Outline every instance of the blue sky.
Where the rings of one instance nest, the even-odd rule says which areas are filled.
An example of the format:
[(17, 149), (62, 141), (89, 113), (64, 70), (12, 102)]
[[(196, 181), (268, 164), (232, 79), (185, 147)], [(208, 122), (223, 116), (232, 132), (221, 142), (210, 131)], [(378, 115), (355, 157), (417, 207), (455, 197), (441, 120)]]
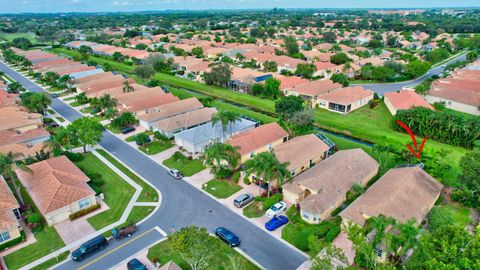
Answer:
[(187, 9), (193, 10), (212, 9), (266, 8), (271, 8), (275, 7), (284, 8), (369, 8), (373, 7), (380, 8), (401, 8), (432, 7), (473, 6), (480, 7), (480, 0), (382, 0), (288, 0), (0, 0), (0, 13), (43, 12), (90, 12), (113, 11), (134, 11), (174, 9), (178, 10)]

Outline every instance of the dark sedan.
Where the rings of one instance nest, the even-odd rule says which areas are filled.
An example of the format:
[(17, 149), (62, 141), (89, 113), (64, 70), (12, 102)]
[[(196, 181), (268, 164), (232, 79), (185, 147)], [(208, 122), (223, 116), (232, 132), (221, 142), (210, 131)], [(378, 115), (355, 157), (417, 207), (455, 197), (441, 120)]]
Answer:
[(284, 216), (277, 216), (279, 217), (274, 217), (265, 224), (265, 228), (270, 231), (273, 231), (284, 225), (288, 223), (288, 218)]
[(229, 244), (230, 247), (234, 247), (239, 246), (241, 242), (238, 236), (237, 237), (234, 233), (223, 227), (220, 227), (216, 229), (215, 234), (217, 236), (222, 240), (228, 244)]

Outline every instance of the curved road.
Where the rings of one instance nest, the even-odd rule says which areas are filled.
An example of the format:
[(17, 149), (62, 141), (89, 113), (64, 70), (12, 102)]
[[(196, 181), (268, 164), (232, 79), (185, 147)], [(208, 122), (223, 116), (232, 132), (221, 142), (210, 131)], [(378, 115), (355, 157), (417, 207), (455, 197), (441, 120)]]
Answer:
[[(139, 227), (138, 239), (127, 244), (127, 240), (114, 242), (106, 249), (100, 253), (93, 256), (80, 263), (75, 263), (69, 260), (55, 269), (107, 269), (162, 238), (161, 234), (152, 229), (157, 226), (167, 232), (187, 226), (194, 225), (204, 227), (213, 232), (216, 227), (223, 226), (232, 230), (241, 238), (242, 242), (240, 249), (259, 263), (266, 269), (295, 269), (307, 259), (304, 255), (232, 211), (184, 181), (177, 181), (170, 177), (165, 169), (109, 132), (104, 132), (104, 137), (99, 144), (157, 188), (162, 194), (162, 203), (158, 210)], [(23, 85), (26, 89), (36, 92), (41, 92), (45, 90), (4, 64), (0, 62), (0, 70)], [(51, 107), (70, 122), (82, 116), (81, 114), (60, 100), (53, 98)]]
[[(388, 92), (395, 92), (400, 90), (405, 87), (412, 86), (419, 84), (431, 77), (435, 75), (439, 75), (443, 73), (445, 69), (443, 65), (431, 69), (424, 75), (414, 80), (403, 82), (394, 83), (376, 84), (350, 84), (353, 86), (362, 86), (367, 89), (369, 89), (380, 94)], [(465, 52), (457, 57), (443, 64), (446, 65), (459, 61), (465, 61), (467, 52)]]

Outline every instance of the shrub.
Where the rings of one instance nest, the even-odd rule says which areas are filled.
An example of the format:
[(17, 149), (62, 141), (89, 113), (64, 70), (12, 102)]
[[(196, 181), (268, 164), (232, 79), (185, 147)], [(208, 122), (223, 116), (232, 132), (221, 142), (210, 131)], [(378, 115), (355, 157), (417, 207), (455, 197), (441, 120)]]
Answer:
[(263, 210), (265, 211), (267, 210), (276, 203), (282, 200), (283, 199), (283, 195), (281, 194), (275, 194), (271, 196), (264, 199), (263, 202)]
[(159, 141), (166, 142), (170, 140), (167, 136), (157, 131), (156, 130), (153, 134), (155, 139)]
[(377, 100), (373, 100), (373, 99), (369, 101), (369, 106), (372, 110), (373, 109), (378, 106), (378, 102)]
[(42, 219), (40, 215), (36, 213), (34, 213), (30, 214), (27, 218), (27, 220), (29, 224), (39, 223), (41, 220)]
[(20, 232), (20, 236), (7, 242), (3, 244), (0, 244), (0, 251), (2, 251), (6, 249), (24, 241), (26, 237), (25, 233), (26, 232), (22, 231)]
[(291, 206), (286, 212), (286, 214), (289, 220), (294, 223), (299, 222), (301, 219), (300, 214), (298, 210), (295, 206)]
[(89, 182), (88, 184), (94, 191), (96, 196), (97, 196), (102, 193), (102, 191), (100, 187), (94, 183), (93, 182)]
[(245, 183), (243, 184), (250, 185), (251, 183), (251, 182), (249, 178), (248, 177), (244, 177), (243, 182)]
[(71, 161), (74, 163), (76, 163), (81, 161), (85, 158), (84, 157), (81, 153), (75, 153), (67, 151), (66, 150), (63, 154)]
[(225, 166), (221, 166), (218, 170), (215, 175), (216, 178), (220, 179), (224, 179), (228, 177), (232, 174), (231, 170), (227, 167)]
[(329, 243), (333, 242), (334, 239), (340, 234), (341, 230), (341, 228), (339, 224), (338, 226), (334, 226), (330, 228), (330, 229), (326, 234), (324, 238), (324, 241)]
[(180, 152), (178, 151), (176, 152), (172, 155), (173, 159), (177, 161), (177, 160), (181, 160), (187, 158)]
[(147, 143), (148, 139), (149, 141), (149, 136), (145, 133), (140, 133), (135, 136), (135, 141), (138, 145), (142, 145), (146, 143)]
[(100, 204), (95, 204), (91, 206), (87, 208), (86, 208), (74, 213), (69, 216), (69, 219), (73, 221), (74, 220), (87, 214), (92, 212), (101, 207)]
[(240, 171), (237, 171), (233, 174), (232, 179), (235, 184), (238, 184), (240, 177)]
[(32, 233), (35, 233), (33, 234), (41, 232), (43, 229), (43, 227), (41, 223), (35, 223), (31, 226), (30, 230), (31, 228)]

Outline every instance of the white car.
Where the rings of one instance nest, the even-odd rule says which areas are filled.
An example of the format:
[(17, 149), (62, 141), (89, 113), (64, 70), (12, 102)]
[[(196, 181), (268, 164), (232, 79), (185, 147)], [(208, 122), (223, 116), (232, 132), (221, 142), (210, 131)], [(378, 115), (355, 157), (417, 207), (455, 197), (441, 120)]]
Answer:
[(286, 203), (282, 201), (275, 204), (267, 210), (266, 215), (266, 216), (271, 218), (275, 216), (279, 215), (285, 212), (287, 207)]
[(174, 178), (178, 180), (179, 179), (183, 178), (183, 174), (178, 170), (176, 169), (170, 169), (169, 172), (170, 175), (174, 177)]

